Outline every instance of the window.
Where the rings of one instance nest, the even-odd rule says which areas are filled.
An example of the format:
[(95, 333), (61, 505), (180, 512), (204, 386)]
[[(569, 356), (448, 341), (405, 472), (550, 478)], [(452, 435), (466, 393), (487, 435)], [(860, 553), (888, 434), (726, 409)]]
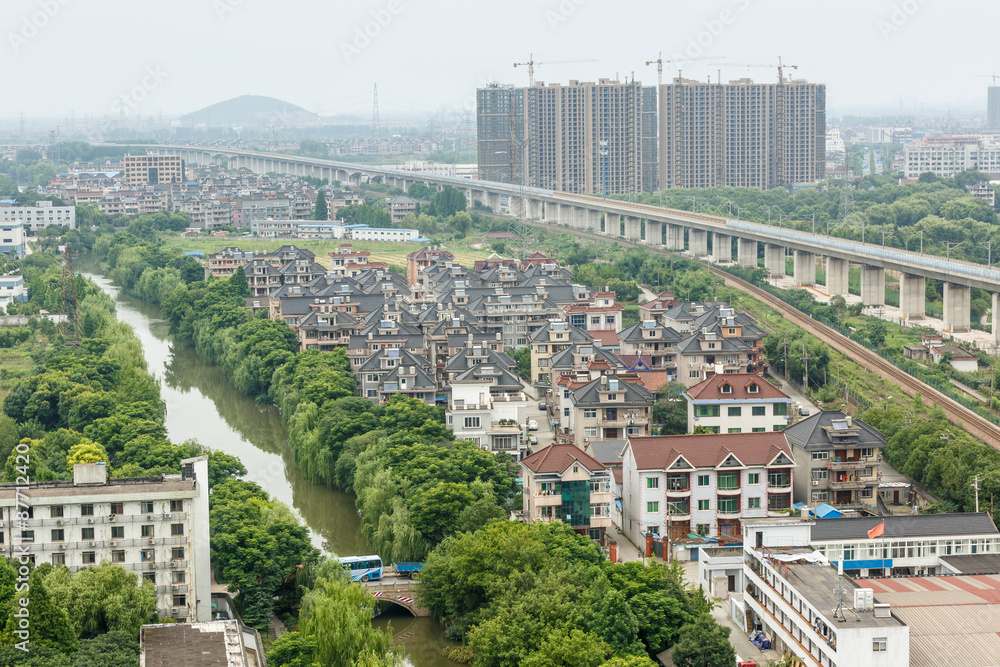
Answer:
[(56, 542), (64, 542), (64, 529), (53, 529), (51, 532), (51, 541)]
[(592, 419), (597, 418), (597, 408), (585, 408), (583, 412), (583, 417), (586, 419)]
[(146, 538), (150, 538), (154, 537), (154, 525), (141, 525), (141, 537)]
[(783, 470), (779, 471), (768, 471), (768, 485), (772, 487), (782, 488), (790, 486), (790, 478), (787, 470)]
[(171, 536), (184, 536), (184, 524), (181, 523), (171, 524)]
[(787, 403), (773, 403), (773, 410), (772, 414), (776, 416), (783, 416), (787, 415)]
[(114, 515), (123, 514), (123, 503), (119, 502), (115, 503), (110, 503), (110, 514)]
[(747, 387), (747, 393), (756, 394), (754, 393), (759, 393), (759, 388), (757, 384), (755, 383), (750, 383)]
[(738, 427), (730, 427), (727, 432), (731, 434), (734, 433), (741, 433), (742, 429)]
[(124, 526), (113, 526), (111, 529), (111, 539), (124, 539)]
[(183, 500), (170, 500), (170, 512), (183, 512)]
[(731, 385), (727, 383), (726, 383), (720, 386), (720, 393), (726, 394), (730, 394), (734, 391)]
[(698, 370), (689, 370), (689, 378), (699, 378), (700, 376), (700, 371)]
[(464, 428), (469, 429), (476, 429), (480, 428), (481, 422), (481, 417), (464, 417)]
[(111, 559), (113, 563), (125, 563), (125, 550), (114, 550), (110, 553), (112, 554), (112, 559)]
[(93, 504), (82, 504), (81, 507), (81, 516), (94, 516), (94, 508)]
[(873, 458), (875, 454), (875, 449), (871, 447), (861, 448), (861, 456), (864, 458)]
[(650, 534), (659, 535), (659, 526), (657, 525), (646, 526), (645, 533)]
[(766, 406), (752, 406), (752, 416), (764, 416), (766, 413)]
[(655, 477), (651, 477), (646, 480), (647, 483), (646, 488), (649, 489), (659, 489), (659, 478)]
[(732, 472), (730, 473), (721, 473), (717, 474), (717, 478), (718, 488), (721, 490), (731, 490), (739, 488), (739, 472)]
[(186, 606), (186, 595), (182, 594), (173, 595), (173, 607), (182, 607)]
[(827, 450), (822, 451), (812, 451), (812, 460), (828, 460), (830, 452)]
[(775, 424), (773, 427), (773, 431), (776, 432), (782, 431), (786, 428), (786, 424)]
[(811, 493), (811, 500), (813, 503), (822, 502), (826, 502), (829, 495), (827, 490), (813, 490)]
[(741, 416), (742, 408), (737, 406), (738, 407), (728, 407), (728, 416), (733, 417), (737, 417)]
[(659, 503), (655, 501), (650, 501), (652, 502), (647, 502), (646, 513), (657, 513), (659, 510)]
[(696, 530), (699, 536), (707, 536), (709, 533), (709, 524), (697, 524)]
[(154, 512), (153, 506), (153, 502), (141, 502), (141, 512), (143, 513), (150, 514)]
[(81, 528), (81, 540), (94, 540), (94, 527), (89, 527), (87, 528)]
[(186, 572), (182, 570), (180, 571), (173, 571), (171, 574), (171, 583), (177, 584), (181, 584), (186, 582)]
[(873, 652), (887, 652), (887, 638), (883, 637), (877, 637), (873, 639)]
[(56, 553), (51, 556), (52, 565), (56, 566), (59, 565), (65, 565), (65, 553)]
[(748, 473), (747, 480), (749, 485), (756, 485), (760, 483), (760, 473)]
[(716, 405), (698, 405), (695, 409), (695, 415), (698, 417), (720, 417), (720, 406)]
[(34, 542), (34, 530), (21, 530), (21, 540), (24, 542)]
[(184, 547), (175, 547), (171, 549), (171, 560), (184, 560)]
[(811, 471), (812, 479), (814, 481), (820, 481), (828, 479), (828, 470), (824, 469), (815, 469)]
[(740, 510), (738, 497), (720, 497), (718, 500), (718, 513), (723, 514), (737, 514)]
[(145, 549), (140, 551), (140, 560), (143, 562), (151, 561), (155, 561), (155, 549)]
[(757, 432), (764, 432), (766, 428), (762, 427), (754, 427), (753, 429), (752, 427), (752, 432), (756, 433)]
[(83, 565), (91, 565), (96, 563), (96, 556), (95, 552), (91, 551), (86, 551), (81, 553), (82, 561)]
[(710, 476), (706, 474), (702, 475), (698, 475), (698, 486), (702, 487), (710, 485)]
[(710, 500), (698, 500), (698, 504), (697, 507), (699, 511), (710, 511)]
[(760, 497), (755, 497), (753, 498), (748, 498), (748, 509), (760, 509)]
[(584, 437), (591, 438), (598, 438), (598, 427), (584, 427), (583, 431)]
[(50, 506), (50, 518), (62, 518), (64, 515), (64, 511), (63, 506)]
[(143, 572), (143, 580), (151, 583), (155, 585), (156, 581), (155, 572)]

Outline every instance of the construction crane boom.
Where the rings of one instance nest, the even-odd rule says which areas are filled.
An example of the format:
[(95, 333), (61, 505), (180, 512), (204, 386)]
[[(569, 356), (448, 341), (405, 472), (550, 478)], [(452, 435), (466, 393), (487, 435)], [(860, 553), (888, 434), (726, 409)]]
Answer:
[(707, 60), (717, 60), (725, 56), (709, 57), (677, 58), (667, 59), (666, 60), (662, 58), (662, 51), (660, 51), (656, 60), (645, 61), (645, 65), (648, 66), (655, 63), (657, 67), (658, 86), (662, 86), (663, 63), (681, 63), (690, 61)]
[(798, 69), (798, 65), (789, 65), (783, 64), (781, 56), (778, 56), (778, 61), (777, 65), (770, 63), (765, 64), (727, 63), (720, 63), (719, 66), (740, 67), (764, 67), (777, 68), (778, 72), (778, 77), (779, 83), (784, 82), (784, 68)]
[(539, 62), (534, 61), (533, 53), (531, 53), (527, 62), (513, 64), (515, 68), (519, 66), (528, 66), (529, 82), (529, 87), (534, 87), (534, 67), (549, 64), (565, 64), (587, 62), (596, 62), (596, 59), (580, 59), (558, 60)]
[(992, 85), (995, 87), (997, 84), (997, 79), (1000, 78), (1000, 75), (994, 73), (990, 75), (972, 75), (978, 78), (992, 78)]

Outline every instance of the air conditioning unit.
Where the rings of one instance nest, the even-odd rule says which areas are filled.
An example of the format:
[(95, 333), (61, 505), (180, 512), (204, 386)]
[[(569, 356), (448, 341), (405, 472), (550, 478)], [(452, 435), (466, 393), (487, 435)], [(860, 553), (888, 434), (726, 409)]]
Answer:
[(114, 515), (110, 515), (109, 518), (109, 522), (115, 522), (116, 520), (116, 516)]
[(96, 523), (95, 522), (94, 518), (89, 518), (88, 521), (89, 525), (90, 524)]
[(63, 523), (64, 523), (62, 519), (60, 519), (56, 521), (57, 525), (63, 525)]
[(154, 545), (156, 544), (156, 540), (154, 539), (149, 539), (149, 543), (150, 545)]
[(63, 544), (59, 544), (59, 549), (65, 550), (66, 548), (66, 544), (62, 543)]
[(88, 543), (89, 548), (90, 547), (94, 547), (96, 544), (96, 543), (92, 541)]
[(173, 584), (171, 584), (171, 588), (175, 590), (179, 589), (183, 585), (175, 583)]
[(163, 518), (166, 519), (170, 519), (172, 518), (172, 514), (170, 513), (164, 513)]
[(153, 516), (152, 515), (148, 515), (147, 517), (147, 521), (151, 521), (153, 520)]
[(817, 480), (813, 480), (812, 483), (813, 486), (817, 486), (819, 485), (819, 481)]
[(171, 561), (170, 566), (172, 568), (176, 568), (180, 566), (180, 561)]
[(109, 546), (112, 547), (118, 546), (116, 541), (111, 541), (110, 543), (109, 541)]

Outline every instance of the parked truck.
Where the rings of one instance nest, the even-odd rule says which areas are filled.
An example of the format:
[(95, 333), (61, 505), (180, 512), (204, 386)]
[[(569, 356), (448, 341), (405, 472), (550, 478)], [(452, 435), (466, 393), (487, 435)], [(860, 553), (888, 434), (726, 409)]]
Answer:
[(394, 565), (395, 569), (398, 575), (413, 579), (417, 579), (425, 562), (401, 562)]

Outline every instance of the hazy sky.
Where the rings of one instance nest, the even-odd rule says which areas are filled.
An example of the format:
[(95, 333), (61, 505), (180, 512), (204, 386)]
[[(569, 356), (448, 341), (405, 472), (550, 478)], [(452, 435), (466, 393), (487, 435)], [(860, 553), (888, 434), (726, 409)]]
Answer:
[[(786, 62), (800, 66), (794, 75), (827, 84), (828, 109), (833, 113), (862, 108), (877, 113), (985, 107), (986, 75), (1000, 69), (1000, 54), (990, 33), (1000, 24), (1000, 3), (987, 1), (899, 0), (844, 0), (820, 3), (807, 0), (620, 0), (362, 0), (353, 2), (286, 0), (4, 0), (1, 60), (5, 81), (0, 103), (0, 116), (64, 117), (69, 115), (117, 118), (123, 113), (179, 115), (242, 94), (270, 95), (319, 113), (371, 115), (373, 84), (377, 82), (383, 120), (401, 112), (474, 109), (474, 88), (492, 80), (526, 85), (527, 69), (511, 67), (534, 53), (536, 61), (590, 59), (596, 62), (538, 65), (535, 79), (553, 81), (634, 75), (645, 83), (656, 83), (656, 67), (643, 64), (658, 54), (723, 57), (733, 63), (773, 63), (780, 54)], [(749, 75), (758, 80), (774, 80), (773, 68), (725, 67), (723, 79)], [(714, 78), (717, 68), (701, 60), (683, 66), (685, 76)], [(665, 65), (665, 79), (676, 74), (676, 65)]]

